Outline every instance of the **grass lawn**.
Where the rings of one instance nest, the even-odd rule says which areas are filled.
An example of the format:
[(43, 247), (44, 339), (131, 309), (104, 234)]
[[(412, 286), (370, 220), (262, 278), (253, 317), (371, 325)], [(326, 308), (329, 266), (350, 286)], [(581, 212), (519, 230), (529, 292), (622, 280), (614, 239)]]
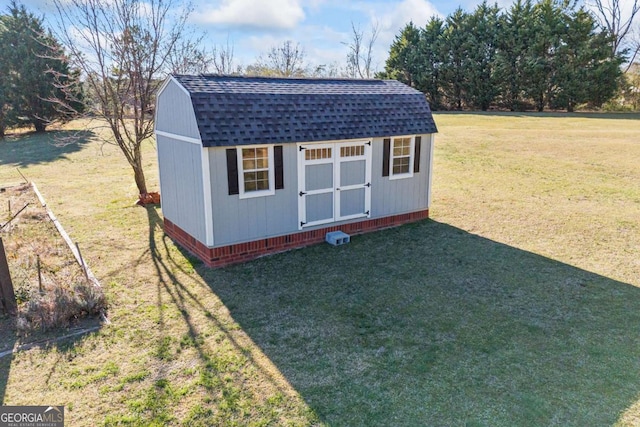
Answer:
[[(107, 290), (111, 324), (92, 334), (50, 346), (43, 346), (0, 359), (0, 401), (8, 405), (65, 404), (67, 425), (374, 425), (563, 426), (640, 425), (640, 130), (640, 115), (438, 114), (431, 220), (354, 238), (345, 246), (320, 245), (218, 270), (209, 270), (181, 251), (162, 233), (161, 209), (133, 207), (136, 192), (130, 170), (114, 147), (101, 145), (87, 132), (85, 142), (60, 149), (50, 144), (50, 136), (29, 135), (0, 142), (0, 185), (21, 181), (15, 167), (36, 183), (71, 236), (80, 243), (88, 263)], [(150, 189), (158, 186), (154, 147), (148, 143), (145, 152)]]

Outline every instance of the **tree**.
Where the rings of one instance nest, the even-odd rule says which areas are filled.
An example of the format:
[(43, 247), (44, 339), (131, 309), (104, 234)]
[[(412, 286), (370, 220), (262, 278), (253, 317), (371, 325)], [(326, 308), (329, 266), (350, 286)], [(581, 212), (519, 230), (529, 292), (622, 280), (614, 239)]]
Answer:
[(378, 22), (372, 25), (369, 38), (365, 41), (364, 36), (364, 32), (352, 22), (351, 24), (352, 30), (352, 38), (351, 42), (347, 44), (349, 51), (347, 55), (347, 76), (354, 78), (370, 78), (372, 75), (372, 54), (374, 45), (380, 31)]
[(400, 34), (396, 36), (390, 48), (389, 56), (385, 64), (385, 70), (377, 75), (380, 78), (396, 79), (412, 87), (416, 87), (420, 77), (419, 44), (420, 46), (420, 30), (411, 22), (401, 30)]
[(80, 68), (91, 96), (84, 103), (88, 113), (106, 123), (112, 137), (104, 140), (118, 146), (133, 170), (135, 182), (140, 194), (147, 194), (147, 188), (142, 159), (142, 143), (152, 137), (156, 91), (166, 73), (178, 71), (189, 73), (191, 68), (199, 66), (199, 60), (192, 64), (186, 56), (201, 52), (196, 41), (185, 31), (187, 18), (192, 9), (175, 0), (53, 0), (57, 8), (62, 39), (70, 52), (75, 64)]
[[(8, 124), (7, 119), (7, 114), (9, 110), (9, 104), (8, 93), (10, 85), (9, 84), (9, 69), (7, 60), (2, 60), (0, 63), (0, 81), (0, 139), (4, 139), (6, 129)], [(4, 45), (3, 40), (6, 29), (4, 24), (6, 17), (2, 15), (0, 18), (0, 46)]]
[(464, 87), (465, 98), (469, 106), (486, 111), (494, 101), (498, 92), (498, 87), (495, 80), (495, 59), (497, 52), (497, 39), (498, 17), (499, 10), (497, 6), (488, 6), (486, 0), (476, 8), (473, 14), (469, 15), (466, 28), (467, 37), (465, 46), (468, 53), (463, 65), (465, 74)]
[(301, 77), (308, 74), (308, 68), (305, 62), (305, 52), (299, 43), (294, 44), (290, 39), (278, 46), (274, 46), (267, 52), (266, 57), (260, 56), (255, 64), (247, 67), (246, 73), (250, 75), (272, 76), (283, 77)]
[(593, 16), (581, 8), (565, 16), (567, 30), (562, 43), (558, 50), (559, 66), (552, 85), (557, 88), (551, 101), (555, 108), (565, 108), (570, 112), (574, 111), (575, 106), (582, 103), (588, 103), (593, 107), (599, 107), (616, 93), (621, 82), (622, 72), (620, 68), (622, 57), (618, 55), (611, 57), (611, 47), (614, 37), (605, 30), (599, 31)]
[(532, 30), (533, 8), (531, 0), (517, 0), (499, 19), (499, 29), (497, 37), (497, 50), (495, 68), (496, 80), (503, 104), (512, 111), (521, 111), (525, 108), (524, 89), (526, 85), (524, 77), (527, 64), (526, 59), (528, 55), (529, 43)]
[(214, 45), (212, 53), (212, 61), (216, 73), (223, 75), (229, 75), (241, 71), (240, 67), (234, 70), (234, 48), (227, 37), (226, 45)]
[(455, 109), (459, 110), (463, 109), (464, 99), (466, 95), (465, 90), (468, 86), (466, 71), (466, 67), (469, 53), (467, 49), (468, 44), (469, 32), (471, 28), (470, 15), (459, 8), (453, 14), (447, 17), (445, 30), (442, 37), (444, 58), (442, 69), (443, 77), (446, 83), (443, 87), (445, 96), (449, 104)]
[[(588, 3), (592, 7), (594, 15), (602, 27), (615, 37), (611, 46), (611, 57), (618, 55), (628, 55), (628, 64), (625, 71), (631, 67), (640, 52), (640, 40), (631, 40), (631, 36), (633, 32), (633, 26), (640, 11), (640, 4), (639, 0), (629, 0), (625, 1), (617, 0), (589, 0)], [(626, 11), (626, 16), (623, 7), (625, 3), (630, 5), (630, 9)]]
[(0, 118), (4, 124), (15, 125), (33, 125), (37, 132), (44, 132), (49, 124), (55, 121), (66, 121), (69, 117), (69, 111), (59, 108), (59, 103), (53, 101), (64, 96), (63, 87), (73, 89), (78, 97), (77, 74), (72, 72), (62, 47), (50, 32), (45, 31), (42, 20), (26, 10), (25, 6), (18, 6), (14, 1), (9, 8), (9, 14), (2, 17), (2, 25), (3, 29), (0, 33), (0, 48), (3, 52), (2, 71), (3, 81), (0, 85), (0, 98), (3, 98), (3, 106)]
[(444, 30), (444, 22), (440, 19), (436, 17), (432, 17), (421, 31), (419, 45), (419, 51), (418, 55), (421, 59), (422, 67), (419, 68), (416, 86), (418, 89), (425, 93), (432, 109), (437, 110), (443, 108), (442, 99), (442, 90), (443, 84), (442, 77), (443, 55), (442, 39)]
[(567, 15), (569, 11), (568, 2), (561, 3), (555, 0), (542, 0), (533, 7), (533, 18), (530, 29), (530, 42), (526, 57), (527, 65), (524, 71), (525, 85), (525, 94), (533, 100), (537, 111), (542, 112), (557, 88), (553, 83), (557, 80), (555, 75), (563, 64), (559, 56), (560, 49), (564, 42), (567, 32)]

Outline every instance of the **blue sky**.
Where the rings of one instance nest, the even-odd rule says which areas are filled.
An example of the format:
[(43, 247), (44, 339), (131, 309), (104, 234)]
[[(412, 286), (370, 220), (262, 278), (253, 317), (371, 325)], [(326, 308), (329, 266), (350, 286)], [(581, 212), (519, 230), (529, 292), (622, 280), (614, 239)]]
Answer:
[[(305, 60), (310, 66), (334, 64), (338, 67), (344, 67), (348, 49), (346, 45), (351, 39), (351, 22), (368, 34), (374, 22), (379, 24), (380, 32), (374, 48), (374, 67), (382, 70), (391, 43), (395, 35), (410, 21), (421, 26), (433, 15), (445, 17), (459, 6), (466, 10), (473, 10), (481, 0), (461, 0), (454, 2), (443, 0), (375, 0), (371, 1), (325, 0), (192, 0), (194, 10), (190, 17), (190, 24), (197, 31), (206, 32), (205, 40), (208, 47), (226, 45), (228, 39), (234, 50), (234, 64), (245, 67), (255, 62), (259, 55), (265, 55), (271, 47), (277, 46), (288, 40), (299, 43), (305, 52)], [(29, 10), (43, 17), (53, 25), (55, 9), (51, 0), (22, 0)], [(6, 10), (11, 0), (0, 0), (0, 10)], [(512, 0), (499, 0), (497, 4), (508, 5)]]
[[(335, 63), (339, 68), (345, 65), (348, 49), (345, 43), (350, 43), (352, 23), (368, 34), (375, 23), (379, 24), (380, 32), (375, 45), (374, 60), (377, 69), (382, 69), (390, 45), (397, 34), (410, 20), (421, 27), (433, 15), (445, 17), (459, 6), (466, 10), (473, 10), (480, 0), (462, 0), (458, 3), (444, 0), (383, 0), (363, 1), (329, 0), (269, 0), (265, 1), (247, 0), (196, 0), (192, 23), (206, 31), (209, 39), (218, 44), (226, 44), (227, 36), (233, 46), (236, 63), (245, 66), (254, 62), (256, 57), (267, 52), (270, 47), (279, 45), (287, 40), (298, 42), (305, 52), (307, 62), (314, 65)], [(511, 2), (504, 0), (505, 6)]]
[[(351, 41), (351, 27), (352, 23), (368, 34), (374, 22), (379, 25), (380, 32), (374, 48), (374, 69), (383, 69), (390, 45), (397, 34), (410, 21), (421, 27), (432, 16), (446, 17), (458, 7), (471, 12), (482, 0), (373, 0), (369, 1), (329, 0), (192, 0), (194, 10), (190, 17), (190, 24), (196, 31), (206, 33), (205, 40), (208, 47), (227, 45), (227, 39), (234, 50), (234, 64), (245, 67), (255, 62), (258, 56), (265, 55), (271, 47), (277, 46), (288, 40), (299, 43), (305, 52), (305, 60), (311, 66), (335, 64), (338, 68), (345, 67), (348, 49), (345, 44)], [(54, 23), (52, 0), (23, 0), (28, 9)], [(513, 0), (496, 0), (499, 6), (505, 8), (511, 4)], [(10, 0), (0, 0), (0, 10), (6, 10)], [(623, 5), (632, 0), (623, 0)]]

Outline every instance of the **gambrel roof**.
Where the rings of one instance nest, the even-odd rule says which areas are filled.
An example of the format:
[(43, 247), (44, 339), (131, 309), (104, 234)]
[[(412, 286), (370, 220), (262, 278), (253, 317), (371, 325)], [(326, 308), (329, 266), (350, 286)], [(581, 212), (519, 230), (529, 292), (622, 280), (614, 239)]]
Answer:
[(174, 75), (173, 77), (190, 94), (203, 147), (239, 145), (327, 141), (401, 135), (428, 134), (438, 132), (424, 94), (400, 82), (392, 80), (312, 79), (201, 75), (196, 76)]

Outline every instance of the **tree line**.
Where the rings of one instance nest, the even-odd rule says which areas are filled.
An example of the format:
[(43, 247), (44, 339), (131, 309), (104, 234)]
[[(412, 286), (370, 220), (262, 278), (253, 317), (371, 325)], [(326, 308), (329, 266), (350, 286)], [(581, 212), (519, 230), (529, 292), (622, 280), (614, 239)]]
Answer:
[[(77, 117), (97, 118), (97, 126), (107, 126), (111, 132), (103, 141), (117, 145), (130, 165), (140, 194), (148, 193), (143, 168), (141, 144), (153, 137), (155, 94), (167, 73), (192, 74), (207, 73), (302, 77), (336, 77), (369, 78), (374, 75), (373, 47), (379, 33), (377, 23), (367, 33), (352, 23), (344, 67), (337, 63), (311, 67), (301, 44), (289, 40), (272, 48), (245, 68), (235, 65), (232, 42), (204, 49), (203, 39), (188, 28), (187, 21), (192, 8), (181, 0), (157, 0), (151, 3), (140, 0), (52, 0), (56, 9), (57, 33), (44, 28), (44, 20), (32, 14), (14, 0), (6, 11), (0, 15), (0, 140), (6, 129), (30, 125), (43, 132), (49, 124)], [(485, 2), (469, 14), (460, 9), (443, 20), (436, 17), (420, 28), (411, 23), (405, 26), (391, 46), (384, 70), (375, 77), (398, 79), (424, 92), (435, 109), (488, 109), (495, 106), (512, 110), (564, 108), (570, 111), (583, 103), (596, 107), (612, 98), (621, 83), (620, 66), (627, 52), (621, 42), (633, 21), (635, 11), (627, 22), (620, 21), (620, 8), (612, 7), (613, 19), (602, 19), (599, 26), (594, 16), (571, 0), (518, 0), (505, 12)], [(639, 84), (635, 83), (630, 93), (637, 97)], [(637, 68), (631, 68), (632, 75), (639, 75)], [(640, 44), (628, 57), (640, 51)], [(639, 0), (633, 0), (634, 11)]]
[(459, 9), (443, 20), (433, 16), (422, 29), (411, 23), (407, 24), (392, 43), (384, 71), (378, 77), (398, 79), (425, 93), (433, 109), (474, 109), (485, 110), (496, 107), (517, 111), (532, 109), (543, 112), (544, 108), (573, 110), (579, 105), (599, 107), (616, 95), (622, 81), (621, 65), (624, 61), (624, 51), (616, 52), (612, 47), (616, 41), (616, 36), (600, 26), (593, 15), (583, 7), (577, 7), (576, 2), (567, 0), (518, 0), (503, 12), (497, 5), (489, 5), (486, 1), (469, 13)]
[(33, 126), (37, 132), (43, 132), (53, 120), (63, 121), (72, 117), (67, 108), (72, 108), (77, 112), (82, 110), (81, 102), (70, 103), (64, 109), (58, 100), (65, 98), (65, 92), (74, 92), (81, 100), (81, 91), (78, 85), (78, 72), (71, 70), (63, 48), (50, 31), (45, 30), (42, 19), (28, 12), (25, 7), (12, 3), (7, 12), (0, 16), (0, 50), (2, 54), (0, 61), (0, 138), (4, 137), (6, 128)]

